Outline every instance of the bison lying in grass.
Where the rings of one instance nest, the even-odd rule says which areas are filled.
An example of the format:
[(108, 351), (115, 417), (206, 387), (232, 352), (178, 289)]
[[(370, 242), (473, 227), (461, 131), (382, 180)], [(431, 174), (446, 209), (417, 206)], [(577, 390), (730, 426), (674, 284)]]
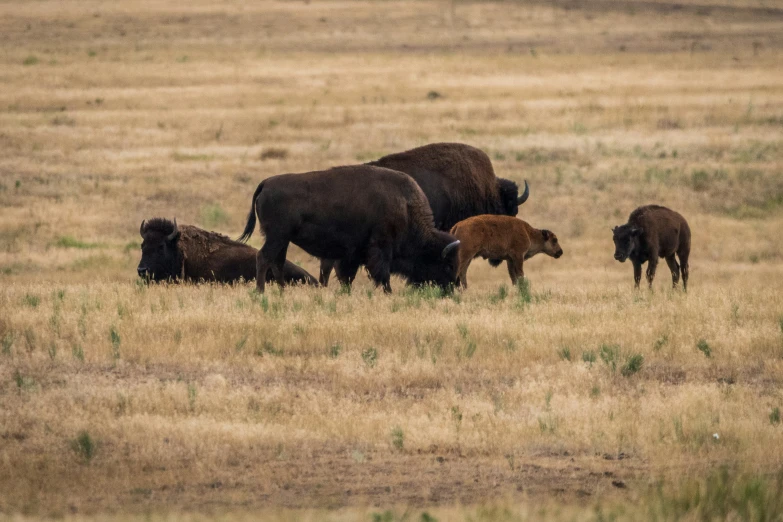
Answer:
[(523, 262), (533, 256), (542, 252), (555, 258), (562, 256), (563, 251), (555, 234), (548, 230), (535, 229), (527, 223), (514, 217), (498, 215), (482, 215), (469, 218), (458, 223), (451, 229), (451, 234), (461, 241), (458, 256), (458, 282), (467, 289), (467, 270), (472, 260), (476, 257), (488, 258), (493, 266), (497, 266), (505, 259), (510, 276), (513, 284), (520, 278), (524, 277)]
[[(642, 264), (649, 262), (646, 274), (648, 283), (651, 288), (655, 274), (659, 257), (665, 259), (671, 271), (673, 287), (677, 286), (682, 270), (683, 287), (686, 291), (689, 273), (688, 258), (689, 258), (691, 233), (688, 224), (682, 215), (665, 207), (654, 205), (638, 207), (630, 214), (628, 223), (614, 228), (613, 235), (615, 246), (615, 259), (623, 263), (630, 258), (634, 268), (635, 287), (640, 287)], [(675, 254), (679, 257), (680, 265), (676, 261)]]
[[(240, 279), (253, 280), (256, 276), (256, 249), (217, 233), (204, 230), (194, 226), (184, 225), (178, 227), (176, 223), (162, 218), (155, 218), (141, 223), (140, 234), (143, 238), (142, 247), (142, 257), (137, 269), (138, 276), (156, 281), (174, 280), (199, 281), (233, 282)], [(287, 261), (283, 270), (286, 282), (318, 285), (317, 280), (305, 270)], [(268, 279), (272, 277), (271, 269), (267, 274)]]

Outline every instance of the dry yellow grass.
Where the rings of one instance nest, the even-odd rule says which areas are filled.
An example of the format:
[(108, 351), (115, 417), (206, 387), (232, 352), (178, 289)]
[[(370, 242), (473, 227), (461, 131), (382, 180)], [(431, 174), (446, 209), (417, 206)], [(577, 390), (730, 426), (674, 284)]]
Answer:
[[(783, 4), (777, 2), (605, 1), (588, 2), (217, 2), (10, 2), (0, 4), (0, 206), (0, 514), (21, 520), (51, 515), (131, 518), (145, 514), (174, 519), (373, 520), (430, 515), (441, 520), (584, 520), (600, 505), (622, 519), (674, 518), (666, 498), (650, 496), (656, 482), (701, 481), (722, 466), (763, 478), (783, 469), (783, 428), (775, 414), (783, 405), (783, 75)], [(477, 260), (469, 271), (470, 290), (444, 299), (393, 281), (394, 295), (382, 295), (362, 274), (352, 290), (295, 288), (255, 295), (251, 286), (142, 286), (135, 281), (141, 219), (162, 215), (238, 236), (257, 182), (271, 175), (363, 161), (432, 141), (465, 141), (488, 151), (499, 175), (532, 184), (520, 217), (557, 233), (566, 253), (559, 261), (539, 256), (525, 264), (531, 290), (509, 288), (507, 272)], [(686, 215), (693, 231), (690, 292), (671, 291), (666, 265), (660, 266), (654, 292), (632, 290), (632, 268), (614, 262), (610, 227), (624, 222), (633, 207), (662, 203)], [(317, 274), (317, 262), (295, 248), (290, 257)]]

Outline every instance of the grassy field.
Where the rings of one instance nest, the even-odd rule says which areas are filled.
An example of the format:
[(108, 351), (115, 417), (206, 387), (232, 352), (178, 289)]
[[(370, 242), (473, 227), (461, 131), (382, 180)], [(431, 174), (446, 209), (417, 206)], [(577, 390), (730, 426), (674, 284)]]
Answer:
[[(0, 516), (25, 521), (56, 515), (71, 519), (402, 520), (782, 520), (783, 512), (783, 239), (783, 2), (767, 0), (420, 2), (99, 2), (0, 2)], [(144, 286), (136, 280), (141, 219), (161, 216), (238, 236), (255, 186), (267, 176), (360, 162), (433, 141), (462, 141), (486, 149), (499, 176), (530, 183), (531, 194), (519, 217), (558, 234), (566, 255), (557, 260), (538, 256), (525, 264), (529, 284), (511, 288), (506, 271), (478, 260), (470, 266), (470, 290), (443, 297), (433, 290), (411, 290), (394, 278), (392, 295), (383, 295), (361, 273), (352, 290), (295, 288), (255, 295), (252, 284)], [(672, 291), (667, 267), (661, 263), (653, 290), (634, 291), (631, 265), (614, 262), (610, 227), (623, 223), (634, 207), (652, 202), (670, 206), (687, 217), (693, 232), (689, 292)], [(317, 275), (317, 261), (293, 247), (288, 256)]]

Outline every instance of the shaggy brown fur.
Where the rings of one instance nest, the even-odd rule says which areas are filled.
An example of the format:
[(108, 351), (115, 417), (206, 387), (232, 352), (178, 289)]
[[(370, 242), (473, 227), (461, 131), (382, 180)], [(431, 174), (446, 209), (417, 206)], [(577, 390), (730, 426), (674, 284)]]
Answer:
[[(173, 279), (171, 280), (233, 282), (243, 278), (248, 281), (256, 278), (256, 261), (257, 249), (232, 240), (226, 236), (189, 225), (178, 226), (166, 219), (156, 218), (144, 222), (140, 231), (144, 241), (142, 248), (142, 259), (137, 270), (140, 276), (149, 276), (156, 280)], [(285, 282), (318, 285), (317, 280), (305, 270), (287, 261), (284, 267)], [(267, 280), (272, 277), (271, 269), (267, 273)]]
[[(453, 283), (456, 275), (456, 251), (459, 243), (449, 234), (434, 228), (432, 212), (424, 194), (412, 178), (403, 173), (383, 168), (361, 165), (297, 174), (284, 174), (268, 178), (260, 183), (252, 197), (251, 208), (241, 242), (252, 236), (257, 220), (266, 238), (258, 256), (259, 273), (265, 273), (266, 268), (271, 266), (279, 282), (280, 271), (290, 242), (295, 244), (313, 256), (340, 262), (341, 276), (349, 285), (361, 265), (365, 265), (375, 283), (390, 292), (390, 273), (400, 274), (413, 284), (432, 283), (445, 287)], [(257, 289), (263, 293), (264, 281), (257, 279)]]
[[(432, 211), (435, 227), (440, 230), (447, 231), (460, 221), (469, 217), (485, 214), (494, 214), (516, 216), (520, 205), (526, 201), (529, 193), (526, 181), (523, 193), (519, 195), (519, 188), (514, 181), (496, 177), (489, 157), (481, 149), (460, 143), (433, 143), (406, 151), (385, 156), (366, 164), (403, 172), (413, 178), (425, 195)], [(320, 281), (325, 287), (334, 266), (340, 281), (345, 284), (345, 270), (336, 265), (334, 260), (322, 259)]]
[(479, 215), (459, 222), (451, 230), (451, 234), (460, 240), (458, 259), (458, 280), (463, 288), (467, 288), (467, 270), (472, 260), (479, 256), (485, 259), (506, 261), (510, 277), (513, 284), (520, 278), (524, 277), (523, 261), (542, 252), (557, 259), (564, 253), (555, 234), (548, 230), (535, 229), (526, 222), (510, 216), (488, 215)]
[[(638, 207), (630, 214), (628, 223), (614, 228), (613, 235), (615, 246), (615, 259), (622, 262), (630, 258), (634, 268), (635, 287), (639, 288), (643, 263), (648, 262), (646, 276), (650, 288), (654, 279), (659, 258), (665, 258), (671, 271), (673, 288), (677, 286), (682, 271), (683, 289), (687, 291), (687, 285), (689, 274), (689, 258), (691, 243), (691, 233), (688, 223), (682, 215), (665, 207), (654, 205)], [(680, 265), (676, 262), (675, 253), (679, 259)]]

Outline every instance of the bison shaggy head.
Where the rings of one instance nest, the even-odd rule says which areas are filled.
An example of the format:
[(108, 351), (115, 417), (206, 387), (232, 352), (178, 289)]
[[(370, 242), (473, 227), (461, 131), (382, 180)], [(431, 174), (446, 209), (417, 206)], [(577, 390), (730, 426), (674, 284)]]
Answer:
[(525, 189), (521, 195), (518, 194), (518, 186), (515, 182), (502, 178), (498, 178), (498, 189), (501, 202), (503, 209), (503, 213), (510, 216), (517, 216), (518, 212), (518, 206), (522, 204), (528, 199), (529, 193), (529, 187), (527, 181), (525, 181)]
[(400, 256), (393, 259), (392, 264), (392, 271), (405, 277), (408, 283), (415, 286), (430, 285), (435, 285), (445, 290), (452, 288), (457, 277), (459, 241), (453, 236), (445, 232), (435, 231), (433, 238), (417, 252), (407, 252)]
[(643, 231), (642, 229), (630, 224), (618, 226), (613, 229), (613, 239), (615, 246), (615, 251), (614, 258), (618, 261), (625, 262), (632, 253), (639, 250), (639, 239)]
[(179, 249), (178, 244), (180, 233), (176, 223), (162, 218), (155, 218), (148, 221), (142, 221), (140, 228), (140, 234), (143, 240), (141, 245), (142, 255), (141, 260), (137, 268), (137, 272), (140, 277), (156, 281), (163, 281), (171, 279), (176, 279), (180, 276), (182, 268), (182, 255)]

